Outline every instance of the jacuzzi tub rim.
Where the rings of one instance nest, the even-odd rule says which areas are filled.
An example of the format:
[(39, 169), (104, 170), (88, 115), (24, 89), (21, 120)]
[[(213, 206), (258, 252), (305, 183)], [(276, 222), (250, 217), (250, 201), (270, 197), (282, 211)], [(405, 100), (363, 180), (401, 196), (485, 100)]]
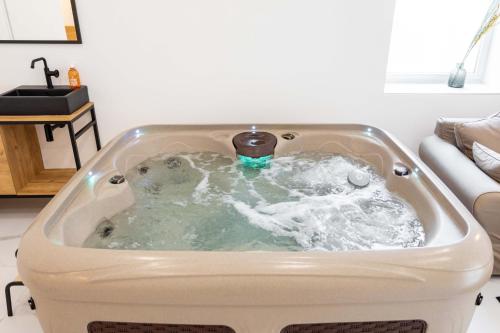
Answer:
[[(241, 125), (153, 125), (136, 127), (123, 132), (110, 142), (83, 167), (62, 189), (55, 197), (42, 211), (23, 238), (33, 236), (32, 229), (42, 229), (43, 242), (50, 246), (51, 251), (75, 249), (87, 251), (92, 250), (92, 253), (113, 254), (118, 252), (122, 254), (126, 253), (138, 257), (143, 257), (145, 252), (149, 256), (163, 254), (194, 253), (199, 255), (203, 253), (220, 253), (233, 254), (250, 253), (257, 254), (261, 253), (270, 254), (292, 254), (291, 258), (297, 255), (303, 256), (307, 253), (309, 258), (320, 256), (320, 252), (313, 251), (307, 252), (285, 252), (279, 251), (263, 252), (203, 251), (141, 251), (98, 249), (90, 249), (55, 244), (47, 236), (46, 227), (52, 220), (44, 220), (44, 214), (55, 207), (57, 211), (62, 209), (62, 205), (66, 200), (70, 201), (77, 194), (76, 187), (69, 189), (74, 184), (79, 184), (97, 164), (102, 155), (112, 150), (120, 141), (128, 141), (132, 137), (137, 136), (138, 130), (141, 134), (158, 128), (165, 129), (174, 128), (193, 129), (209, 127), (217, 129), (224, 129), (242, 127), (248, 129), (250, 125)], [(388, 142), (383, 142), (386, 144), (390, 143), (390, 148), (402, 153), (409, 159), (414, 168), (419, 168), (427, 178), (428, 185), (435, 186), (443, 194), (450, 205), (465, 218), (466, 228), (464, 236), (459, 240), (441, 245), (433, 245), (415, 248), (399, 249), (386, 249), (328, 252), (328, 256), (339, 256), (356, 253), (361, 253), (373, 255), (377, 253), (390, 253), (404, 250), (405, 254), (409, 251), (419, 254), (431, 249), (435, 251), (447, 251), (459, 247), (465, 242), (472, 242), (479, 237), (483, 243), (481, 247), (489, 247), (489, 239), (468, 211), (427, 166), (415, 159), (412, 152), (391, 135), (385, 131), (372, 126), (352, 124), (327, 124), (316, 125), (312, 124), (302, 125), (284, 124), (282, 125), (257, 125), (258, 128), (272, 127), (290, 131), (297, 127), (313, 127), (317, 129), (330, 130), (334, 127), (340, 127), (339, 131), (346, 130), (364, 131), (371, 129), (371, 135), (376, 139), (381, 136), (386, 138)], [(481, 263), (470, 263), (464, 266), (464, 271), (479, 269), (488, 265), (493, 261), (492, 254), (490, 259)], [(446, 270), (444, 267), (434, 269)], [(421, 268), (429, 269), (428, 265)]]
[[(458, 199), (436, 175), (422, 162), (415, 158), (414, 153), (410, 150), (389, 132), (373, 126), (362, 124), (315, 124), (311, 123), (306, 125), (296, 124), (256, 124), (252, 125), (244, 124), (236, 124), (214, 125), (207, 124), (171, 125), (151, 125), (139, 126), (123, 131), (107, 144), (85, 165), (72, 178), (57, 194), (42, 211), (47, 210), (58, 203), (62, 204), (65, 200), (61, 199), (64, 194), (69, 196), (65, 199), (71, 202), (73, 197), (77, 194), (77, 185), (72, 191), (68, 190), (69, 186), (75, 183), (80, 185), (98, 163), (101, 156), (115, 148), (120, 141), (127, 141), (132, 137), (138, 138), (148, 132), (159, 128), (166, 129), (172, 128), (176, 129), (180, 128), (193, 130), (209, 127), (222, 130), (236, 127), (249, 128), (254, 127), (264, 130), (268, 127), (279, 128), (289, 132), (291, 128), (298, 127), (313, 127), (316, 129), (330, 130), (332, 126), (338, 127), (342, 127), (341, 131), (357, 130), (363, 132), (369, 132), (366, 134), (376, 140), (381, 141), (379, 137), (384, 137), (388, 140), (383, 144), (390, 144), (391, 148), (404, 154), (411, 163), (405, 163), (413, 170), (419, 169), (425, 176), (423, 179), (428, 186), (435, 187), (441, 192), (450, 205), (460, 214), (464, 216), (465, 228), (464, 236), (459, 240), (442, 245), (432, 245), (415, 248), (397, 249), (379, 249), (370, 251), (416, 250), (424, 248), (436, 248), (445, 247), (460, 243), (470, 237), (471, 231), (471, 225), (476, 225), (482, 229), (472, 215)], [(52, 222), (48, 220), (43, 223), (43, 233), (48, 240), (47, 226)], [(30, 227), (35, 225), (38, 217)], [(59, 245), (57, 246), (70, 247), (66, 245)], [(350, 250), (343, 252), (353, 252)], [(362, 252), (367, 250), (357, 250)], [(192, 251), (195, 252), (204, 252), (202, 251)]]
[[(46, 296), (55, 300), (74, 300), (75, 296), (71, 290), (73, 285), (82, 288), (82, 284), (91, 291), (100, 286), (113, 285), (117, 288), (125, 288), (121, 296), (108, 299), (109, 295), (91, 292), (79, 296), (79, 301), (126, 303), (137, 302), (133, 295), (127, 295), (125, 284), (132, 282), (136, 285), (163, 283), (168, 283), (172, 286), (183, 286), (182, 279), (193, 279), (214, 286), (215, 290), (235, 291), (233, 286), (229, 286), (224, 282), (229, 278), (250, 278), (253, 282), (268, 278), (285, 281), (292, 279), (317, 281), (311, 291), (321, 287), (323, 293), (332, 287), (327, 281), (333, 278), (341, 278), (349, 280), (351, 285), (357, 285), (361, 283), (392, 280), (397, 288), (398, 282), (414, 285), (404, 292), (405, 297), (414, 300), (441, 300), (457, 294), (467, 294), (485, 284), (488, 280), (492, 270), (493, 261), (474, 267), (455, 269), (425, 265), (426, 260), (433, 260), (434, 252), (429, 253), (419, 260), (408, 262), (405, 253), (400, 253), (397, 261), (392, 257), (382, 257), (381, 253), (357, 251), (356, 253), (338, 253), (344, 263), (338, 263), (339, 258), (329, 258), (327, 253), (318, 258), (307, 258), (288, 253), (261, 254), (236, 252), (222, 253), (205, 252), (174, 254), (165, 251), (161, 258), (154, 255), (134, 253), (130, 252), (121, 263), (116, 263), (111, 252), (95, 261), (95, 251), (83, 253), (81, 248), (71, 248), (67, 249), (51, 244), (50, 254), (44, 258), (36, 258), (30, 253), (20, 253), (18, 257), (26, 262), (20, 272), (21, 276), (30, 276), (24, 281), (30, 285), (36, 285), (38, 289), (46, 291)], [(91, 261), (91, 265), (71, 262), (73, 251), (79, 252), (80, 260)], [(352, 299), (348, 296), (340, 297), (344, 304), (361, 302), (363, 298)], [(401, 295), (390, 297), (384, 291), (383, 300), (388, 303), (401, 299)], [(184, 304), (182, 300), (168, 298), (159, 303), (166, 304)], [(427, 281), (435, 278), (439, 275), (440, 287), (427, 285)], [(321, 304), (330, 304), (336, 301), (325, 297)], [(45, 267), (51, 267), (50, 271), (39, 268), (42, 260)], [(196, 262), (186, 264), (194, 255), (198, 258)], [(229, 301), (228, 305), (239, 305), (238, 300)], [(62, 257), (68, 258), (67, 262), (53, 259)], [(301, 304), (308, 304), (306, 300), (295, 300)], [(141, 294), (150, 294), (145, 287)], [(424, 265), (418, 265), (415, 261), (421, 261)], [(54, 285), (66, 286), (54, 289)], [(211, 301), (205, 300), (203, 304), (207, 305)], [(262, 301), (255, 300), (259, 304), (266, 304)], [(295, 259), (294, 265), (288, 264)], [(25, 260), (25, 255), (31, 259)], [(242, 267), (242, 260), (246, 263)], [(448, 252), (453, 250), (443, 249)], [(358, 261), (358, 256), (363, 258)]]
[[(127, 288), (121, 283), (148, 284), (160, 279), (174, 292), (185, 277), (206, 279), (209, 285), (227, 292), (226, 278), (248, 278), (252, 281), (270, 277), (285, 281), (292, 279), (298, 283), (304, 278), (316, 280), (315, 295), (320, 298), (315, 303), (330, 304), (335, 301), (322, 294), (331, 286), (327, 283), (330, 277), (360, 278), (352, 285), (361, 287), (359, 280), (366, 284), (366, 279), (401, 280), (403, 284), (409, 281), (413, 288), (402, 292), (412, 296), (414, 300), (437, 300), (469, 293), (486, 283), (492, 270), (493, 260), (491, 244), (484, 231), (463, 206), (426, 166), (415, 160), (414, 155), (391, 136), (376, 128), (351, 125), (357, 129), (372, 128), (372, 132), (380, 136), (382, 132), (391, 144), (389, 148), (404, 154), (410, 166), (420, 168), (428, 178), (427, 182), (446, 197), (447, 204), (463, 216), (465, 227), (464, 236), (455, 242), (419, 248), (366, 251), (320, 252), (272, 252), (142, 251), (90, 249), (57, 245), (48, 238), (46, 228), (64, 209), (62, 205), (66, 202), (71, 202), (77, 194), (77, 187), (70, 188), (70, 184), (79, 184), (97, 164), (100, 156), (112, 150), (120, 140), (127, 140), (127, 136), (119, 136), (103, 148), (62, 190), (40, 214), (22, 239), (18, 259), (20, 273), (27, 285), (34, 286), (49, 299), (75, 301), (72, 286), (89, 291), (78, 295), (78, 301), (126, 303), (136, 303), (137, 299), (123, 289), (118, 299), (110, 294), (95, 292), (104, 285), (111, 283), (119, 288)], [(153, 290), (143, 290), (157, 304), (187, 305), (185, 298), (156, 299)], [(39, 242), (45, 249), (42, 253), (32, 246), (23, 245), (32, 241)], [(401, 301), (401, 295), (390, 297), (384, 295), (382, 302)], [(240, 301), (229, 298), (223, 299), (227, 306), (238, 305)], [(346, 295), (342, 302), (363, 302), (361, 298), (353, 299)], [(266, 300), (257, 297), (250, 303), (268, 305)], [(427, 279), (440, 281), (439, 287), (426, 284)], [(210, 304), (210, 300), (199, 296), (200, 305)], [(307, 300), (294, 300), (298, 304), (307, 304)], [(126, 132), (130, 136), (135, 134), (135, 128)], [(195, 264), (185, 259), (197, 258)], [(409, 253), (414, 262), (407, 262)], [(55, 290), (54, 285), (65, 286)], [(130, 276), (131, 269), (137, 275)], [(117, 262), (116, 258), (122, 258), (122, 262)], [(357, 276), (353, 272), (353, 268), (357, 269)]]

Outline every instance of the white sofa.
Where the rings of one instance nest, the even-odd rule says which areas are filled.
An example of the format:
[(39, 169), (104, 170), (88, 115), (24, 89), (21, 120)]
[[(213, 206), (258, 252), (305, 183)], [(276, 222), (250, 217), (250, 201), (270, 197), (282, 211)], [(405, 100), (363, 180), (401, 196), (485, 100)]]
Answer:
[(487, 232), (492, 240), (495, 259), (494, 275), (500, 275), (500, 183), (491, 178), (478, 168), (475, 163), (460, 151), (455, 144), (453, 133), (454, 122), (464, 121), (464, 119), (442, 119), (438, 123), (434, 135), (424, 139), (420, 146), (419, 153), (421, 158), (442, 180), (455, 194), (470, 211)]

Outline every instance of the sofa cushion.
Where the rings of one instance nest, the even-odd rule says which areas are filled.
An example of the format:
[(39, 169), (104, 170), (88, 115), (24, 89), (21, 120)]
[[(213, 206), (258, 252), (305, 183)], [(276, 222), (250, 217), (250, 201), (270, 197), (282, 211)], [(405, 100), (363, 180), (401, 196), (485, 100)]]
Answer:
[(471, 159), (473, 159), (472, 147), (474, 142), (477, 142), (490, 148), (496, 151), (500, 151), (500, 112), (487, 118), (470, 122), (458, 123), (455, 124), (455, 134), (457, 146), (461, 151)]
[(492, 178), (499, 182), (500, 182), (500, 154), (485, 146), (478, 143), (479, 142), (473, 142), (473, 154), (474, 160), (477, 166), (484, 172)]
[(445, 117), (440, 117), (437, 121), (436, 126), (434, 132), (438, 137), (449, 143), (456, 146), (456, 142), (454, 128), (456, 122), (454, 119)]

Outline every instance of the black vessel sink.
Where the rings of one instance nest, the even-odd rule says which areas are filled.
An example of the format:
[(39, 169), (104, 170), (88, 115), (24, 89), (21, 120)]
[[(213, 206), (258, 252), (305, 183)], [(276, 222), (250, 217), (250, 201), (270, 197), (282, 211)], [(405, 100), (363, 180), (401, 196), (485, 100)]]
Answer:
[(49, 89), (45, 86), (21, 86), (0, 95), (0, 115), (66, 115), (71, 114), (89, 101), (88, 90), (86, 86), (76, 89), (72, 89), (68, 86), (59, 86)]

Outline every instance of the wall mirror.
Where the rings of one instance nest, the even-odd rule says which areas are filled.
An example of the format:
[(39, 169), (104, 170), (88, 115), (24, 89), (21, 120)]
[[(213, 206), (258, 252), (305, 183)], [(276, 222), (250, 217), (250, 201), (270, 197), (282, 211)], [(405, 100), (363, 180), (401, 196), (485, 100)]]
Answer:
[(0, 43), (60, 43), (81, 44), (82, 40), (80, 32), (75, 0), (0, 0)]

